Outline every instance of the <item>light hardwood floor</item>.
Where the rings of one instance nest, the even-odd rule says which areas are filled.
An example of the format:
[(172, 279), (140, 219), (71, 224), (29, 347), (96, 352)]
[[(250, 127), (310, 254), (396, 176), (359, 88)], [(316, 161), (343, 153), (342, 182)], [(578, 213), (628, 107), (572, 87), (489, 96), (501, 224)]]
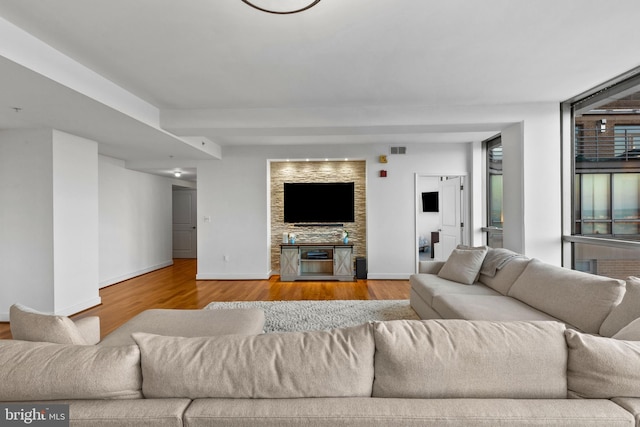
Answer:
[[(154, 308), (199, 309), (214, 301), (265, 301), (288, 300), (362, 300), (409, 299), (409, 280), (358, 280), (354, 282), (280, 282), (279, 277), (275, 276), (268, 280), (206, 281), (196, 281), (196, 260), (184, 259), (175, 259), (174, 265), (101, 289), (99, 293), (102, 300), (102, 304), (71, 317), (99, 316), (101, 321), (101, 333), (103, 337), (143, 310)], [(0, 323), (0, 339), (11, 338), (9, 323)], [(29, 301), (20, 301), (25, 305), (29, 305)]]

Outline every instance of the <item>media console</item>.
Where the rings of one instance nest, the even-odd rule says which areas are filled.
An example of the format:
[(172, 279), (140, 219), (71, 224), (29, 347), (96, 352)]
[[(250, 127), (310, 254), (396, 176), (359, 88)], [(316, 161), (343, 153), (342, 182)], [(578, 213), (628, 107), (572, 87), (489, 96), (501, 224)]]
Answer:
[(352, 264), (353, 244), (333, 243), (281, 243), (280, 270), (281, 281), (312, 280), (327, 280), (354, 281), (353, 265)]

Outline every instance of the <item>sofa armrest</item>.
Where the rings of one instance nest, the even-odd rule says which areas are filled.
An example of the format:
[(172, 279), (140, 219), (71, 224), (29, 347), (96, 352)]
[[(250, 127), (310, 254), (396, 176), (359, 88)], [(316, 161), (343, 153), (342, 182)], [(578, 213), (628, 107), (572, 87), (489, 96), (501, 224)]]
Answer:
[(89, 316), (91, 317), (80, 318), (82, 319), (73, 320), (79, 332), (89, 345), (94, 345), (100, 342), (101, 335), (100, 334), (100, 318), (96, 316)]
[(419, 273), (430, 274), (437, 274), (445, 263), (444, 261), (420, 261), (419, 264)]

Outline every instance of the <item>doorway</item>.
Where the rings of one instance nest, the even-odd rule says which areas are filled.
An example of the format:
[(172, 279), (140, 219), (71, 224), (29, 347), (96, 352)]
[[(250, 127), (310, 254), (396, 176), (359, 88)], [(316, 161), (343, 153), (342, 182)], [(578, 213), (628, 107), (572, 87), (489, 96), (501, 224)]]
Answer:
[(415, 174), (415, 198), (416, 202), (415, 219), (416, 267), (417, 273), (420, 261), (439, 260), (445, 260), (453, 249), (459, 244), (465, 243), (467, 239), (465, 235), (465, 210), (466, 204), (464, 194), (464, 176), (457, 175), (449, 176)]
[(173, 258), (197, 258), (197, 190), (189, 188), (173, 187), (172, 196)]

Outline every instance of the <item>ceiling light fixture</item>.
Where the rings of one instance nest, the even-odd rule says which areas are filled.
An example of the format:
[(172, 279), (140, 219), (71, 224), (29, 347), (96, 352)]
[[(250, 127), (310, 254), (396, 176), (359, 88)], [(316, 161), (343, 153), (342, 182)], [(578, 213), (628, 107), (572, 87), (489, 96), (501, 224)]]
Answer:
[(277, 11), (264, 8), (256, 5), (252, 3), (248, 0), (240, 0), (250, 6), (258, 10), (268, 13), (284, 15), (285, 14), (292, 14), (301, 12), (311, 8), (320, 2), (320, 0), (313, 0), (307, 5), (301, 8), (293, 10), (285, 11)]
[(182, 172), (180, 171), (176, 171), (175, 170), (174, 175), (176, 178), (180, 178), (182, 174)]

